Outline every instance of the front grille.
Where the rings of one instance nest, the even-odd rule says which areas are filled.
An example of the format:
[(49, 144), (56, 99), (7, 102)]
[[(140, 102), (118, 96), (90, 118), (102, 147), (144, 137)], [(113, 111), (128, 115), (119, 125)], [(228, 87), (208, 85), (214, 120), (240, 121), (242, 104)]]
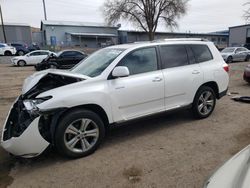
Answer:
[(35, 118), (36, 117), (31, 116), (26, 110), (23, 104), (23, 101), (19, 98), (15, 104), (13, 106), (11, 110), (5, 126), (5, 128), (3, 136), (3, 141), (7, 140), (13, 137), (17, 137), (21, 135), (26, 129), (29, 125)]

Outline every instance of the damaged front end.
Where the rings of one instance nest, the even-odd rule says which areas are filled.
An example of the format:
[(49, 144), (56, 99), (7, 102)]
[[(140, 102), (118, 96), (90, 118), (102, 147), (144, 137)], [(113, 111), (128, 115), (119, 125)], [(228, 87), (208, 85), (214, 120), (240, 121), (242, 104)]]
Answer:
[(53, 139), (51, 134), (55, 128), (55, 124), (59, 117), (59, 115), (66, 109), (60, 108), (61, 109), (45, 110), (41, 111), (38, 105), (53, 98), (53, 96), (47, 96), (42, 98), (36, 97), (40, 94), (46, 91), (60, 87), (78, 82), (85, 79), (82, 77), (76, 76), (66, 72), (62, 72), (56, 71), (55, 73), (51, 71), (46, 71), (41, 77), (41, 74), (33, 75), (26, 80), (23, 87), (23, 91), (22, 95), (17, 98), (12, 107), (10, 111), (6, 120), (2, 134), (1, 143), (4, 149), (14, 155), (28, 158), (36, 156), (42, 153), (46, 149)]

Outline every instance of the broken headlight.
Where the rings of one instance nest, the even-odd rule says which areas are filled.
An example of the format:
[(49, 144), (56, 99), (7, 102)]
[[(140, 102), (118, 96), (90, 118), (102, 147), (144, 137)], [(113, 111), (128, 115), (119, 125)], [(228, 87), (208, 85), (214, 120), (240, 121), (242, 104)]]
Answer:
[(49, 96), (48, 97), (33, 99), (28, 99), (23, 101), (23, 103), (27, 111), (32, 115), (38, 115), (39, 113), (39, 108), (36, 106), (51, 98), (53, 97)]

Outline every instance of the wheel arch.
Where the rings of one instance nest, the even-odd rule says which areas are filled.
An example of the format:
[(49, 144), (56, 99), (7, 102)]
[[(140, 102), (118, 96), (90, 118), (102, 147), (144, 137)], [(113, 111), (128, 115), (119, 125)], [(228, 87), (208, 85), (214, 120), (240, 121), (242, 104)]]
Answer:
[(220, 98), (219, 93), (219, 89), (218, 84), (214, 81), (208, 81), (210, 82), (203, 83), (198, 89), (195, 94), (196, 96), (196, 94), (199, 90), (201, 87), (206, 86), (211, 88), (211, 90), (212, 88), (215, 93), (217, 99), (219, 99)]
[(4, 55), (7, 55), (8, 53), (12, 55), (13, 55), (11, 51), (9, 50), (5, 50), (4, 53)]
[(25, 60), (21, 59), (19, 61), (18, 59), (17, 65), (19, 65), (19, 62), (23, 61), (25, 64), (26, 66), (27, 64), (27, 62)]
[(58, 124), (65, 115), (75, 110), (83, 109), (92, 111), (99, 115), (103, 122), (106, 129), (107, 129), (109, 124), (110, 124), (110, 121), (108, 117), (106, 112), (105, 111), (100, 105), (94, 104), (83, 104), (85, 105), (81, 105), (68, 108), (63, 108), (59, 110), (55, 113), (53, 115), (50, 125), (51, 125), (50, 129), (51, 139), (52, 144), (54, 144), (54, 138), (55, 134)]

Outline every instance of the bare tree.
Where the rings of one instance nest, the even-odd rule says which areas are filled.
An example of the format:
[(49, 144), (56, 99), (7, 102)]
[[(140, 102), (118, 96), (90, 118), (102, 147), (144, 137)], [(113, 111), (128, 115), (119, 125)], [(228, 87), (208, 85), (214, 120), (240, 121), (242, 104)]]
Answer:
[[(249, 23), (250, 19), (250, 8), (246, 9), (248, 10), (244, 10), (243, 19), (244, 17), (245, 21)], [(249, 6), (250, 5), (250, 1), (249, 1), (245, 3), (244, 2), (243, 6)]]
[(177, 20), (180, 16), (185, 14), (187, 9), (187, 2), (190, 0), (106, 0), (104, 4), (104, 8), (103, 9), (105, 18), (108, 24), (115, 24), (121, 19), (129, 20), (129, 21), (143, 30), (148, 33), (149, 40), (153, 40), (158, 25), (160, 20), (162, 20), (164, 25), (170, 28), (178, 27)]

